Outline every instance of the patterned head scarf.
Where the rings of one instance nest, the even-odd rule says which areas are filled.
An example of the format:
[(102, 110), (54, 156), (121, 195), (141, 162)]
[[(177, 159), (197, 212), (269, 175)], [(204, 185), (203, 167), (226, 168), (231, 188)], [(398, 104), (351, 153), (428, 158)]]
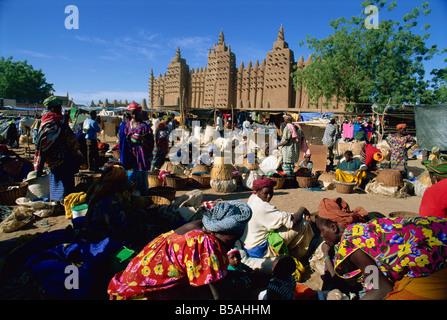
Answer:
[(407, 124), (403, 123), (400, 124), (399, 123), (396, 127), (397, 132), (398, 131), (402, 129), (406, 129), (407, 128)]
[(428, 160), (422, 161), (422, 164), (426, 167), (429, 172), (437, 176), (444, 177), (442, 178), (447, 178), (447, 155), (440, 155), (436, 157), (435, 156), (432, 160)]
[(240, 200), (232, 200), (234, 201), (222, 202), (217, 204), (209, 210), (204, 212), (202, 221), (205, 228), (212, 232), (225, 232), (235, 234), (242, 233), (245, 229), (246, 225), (252, 216), (252, 211), (248, 204)]
[(47, 98), (46, 98), (43, 103), (46, 109), (49, 109), (54, 107), (61, 106), (62, 105), (62, 101), (57, 97), (55, 96), (51, 96)]
[(131, 112), (131, 111), (136, 110), (141, 111), (142, 109), (142, 107), (138, 104), (139, 103), (134, 102), (130, 103), (127, 107), (127, 110)]
[(330, 220), (338, 224), (339, 226), (344, 228), (349, 225), (353, 223), (360, 222), (364, 222), (365, 220), (364, 216), (368, 214), (366, 210), (362, 207), (356, 207), (352, 212), (349, 207), (349, 206), (341, 197), (333, 199), (324, 198), (320, 203), (318, 210), (318, 216), (324, 219)]

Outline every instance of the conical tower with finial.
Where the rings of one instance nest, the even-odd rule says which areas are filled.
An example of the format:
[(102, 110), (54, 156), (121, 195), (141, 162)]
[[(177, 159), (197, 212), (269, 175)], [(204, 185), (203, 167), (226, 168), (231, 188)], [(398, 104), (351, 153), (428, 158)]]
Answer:
[(223, 32), (221, 29), (218, 40), (218, 43), (213, 45), (213, 50), (209, 50), (208, 57), (207, 72), (205, 82), (204, 107), (209, 108), (227, 108), (236, 107), (236, 97), (235, 93), (236, 89), (236, 59), (235, 54), (231, 52), (230, 46), (226, 46)]
[(279, 30), (277, 39), (273, 45), (273, 50), (267, 53), (266, 65), (264, 77), (263, 103), (264, 107), (269, 105), (273, 108), (287, 109), (294, 107), (294, 94), (293, 87), (290, 75), (293, 70), (294, 58), (293, 51), (290, 50), (285, 39), (283, 26), (281, 26)]
[(186, 63), (185, 59), (181, 58), (181, 52), (179, 47), (177, 47), (176, 53), (175, 57), (171, 59), (171, 63), (168, 67), (168, 70), (165, 81), (164, 104), (166, 105), (170, 105), (174, 107), (179, 107), (180, 102), (185, 98), (188, 92), (189, 74), (189, 67)]

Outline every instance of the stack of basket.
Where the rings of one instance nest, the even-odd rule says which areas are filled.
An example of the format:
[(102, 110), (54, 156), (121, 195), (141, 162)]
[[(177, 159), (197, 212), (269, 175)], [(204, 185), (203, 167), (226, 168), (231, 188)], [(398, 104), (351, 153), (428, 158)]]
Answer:
[(380, 183), (383, 183), (383, 185), (391, 187), (402, 187), (403, 185), (403, 178), (401, 172), (402, 171), (391, 169), (385, 169), (378, 174), (375, 180)]
[(224, 157), (215, 157), (213, 167), (211, 171), (210, 184), (211, 188), (218, 192), (226, 193), (230, 193), (236, 190), (237, 186), (237, 181), (233, 177), (233, 172), (235, 169), (232, 164), (224, 164)]

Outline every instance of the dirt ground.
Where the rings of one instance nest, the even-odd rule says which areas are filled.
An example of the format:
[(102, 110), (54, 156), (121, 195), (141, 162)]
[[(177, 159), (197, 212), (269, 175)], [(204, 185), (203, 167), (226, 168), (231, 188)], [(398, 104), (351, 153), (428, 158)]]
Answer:
[[(343, 194), (337, 193), (336, 190), (312, 191), (300, 188), (295, 189), (283, 189), (275, 190), (271, 203), (283, 211), (290, 212), (295, 212), (300, 206), (304, 206), (311, 212), (317, 212), (320, 201), (324, 198), (331, 198), (342, 197), (349, 205), (352, 209), (360, 205), (369, 212), (379, 212), (386, 216), (393, 212), (409, 212), (417, 214), (421, 202), (421, 198), (416, 196), (412, 196), (404, 198), (396, 198), (374, 194), (361, 193)], [(65, 218), (65, 214), (61, 214), (41, 219), (37, 217), (34, 223), (20, 230), (10, 233), (4, 233), (0, 232), (0, 245), (4, 244), (7, 240), (20, 238), (20, 236), (46, 232), (64, 228), (71, 224), (71, 220)], [(217, 193), (212, 189), (203, 189), (203, 201), (214, 200), (247, 200), (253, 191), (244, 190), (241, 186), (234, 192), (229, 194)], [(315, 290), (320, 288), (321, 280), (318, 275), (314, 274), (303, 279), (304, 284)], [(422, 172), (423, 168), (420, 160), (409, 160), (409, 167)], [(180, 196), (192, 189), (177, 192), (176, 196)], [(26, 155), (23, 151), (22, 155)]]

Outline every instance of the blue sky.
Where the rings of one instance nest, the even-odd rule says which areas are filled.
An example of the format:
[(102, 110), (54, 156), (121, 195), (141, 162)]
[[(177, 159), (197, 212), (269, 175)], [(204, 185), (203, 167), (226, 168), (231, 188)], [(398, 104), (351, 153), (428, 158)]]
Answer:
[[(224, 34), (226, 43), (236, 55), (236, 66), (264, 59), (276, 39), (279, 28), (283, 25), (286, 40), (295, 54), (295, 61), (303, 54), (305, 61), (310, 53), (305, 45), (300, 47), (299, 42), (306, 39), (306, 34), (321, 39), (334, 32), (328, 23), (333, 19), (361, 15), (361, 0), (315, 1), (293, 0), (183, 0), (145, 0), (108, 1), (92, 0), (88, 1), (64, 0), (0, 0), (0, 56), (13, 56), (14, 60), (26, 60), (36, 69), (42, 69), (49, 83), (53, 83), (57, 95), (64, 95), (68, 92), (77, 104), (88, 104), (92, 101), (116, 99), (140, 101), (148, 96), (148, 79), (152, 68), (155, 76), (165, 73), (178, 45), (190, 68), (206, 67), (208, 49), (216, 43), (221, 29)], [(437, 43), (440, 49), (447, 48), (447, 0), (430, 0), (431, 14), (420, 21), (420, 33), (424, 34), (423, 25), (430, 23), (428, 46)], [(423, 1), (398, 0), (397, 8), (390, 13), (385, 9), (379, 13), (379, 19), (401, 20), (402, 16)], [(65, 21), (69, 14), (64, 13), (67, 5), (76, 5), (79, 11), (79, 29), (65, 29)], [(444, 67), (446, 55), (426, 63), (426, 74), (434, 68)]]

